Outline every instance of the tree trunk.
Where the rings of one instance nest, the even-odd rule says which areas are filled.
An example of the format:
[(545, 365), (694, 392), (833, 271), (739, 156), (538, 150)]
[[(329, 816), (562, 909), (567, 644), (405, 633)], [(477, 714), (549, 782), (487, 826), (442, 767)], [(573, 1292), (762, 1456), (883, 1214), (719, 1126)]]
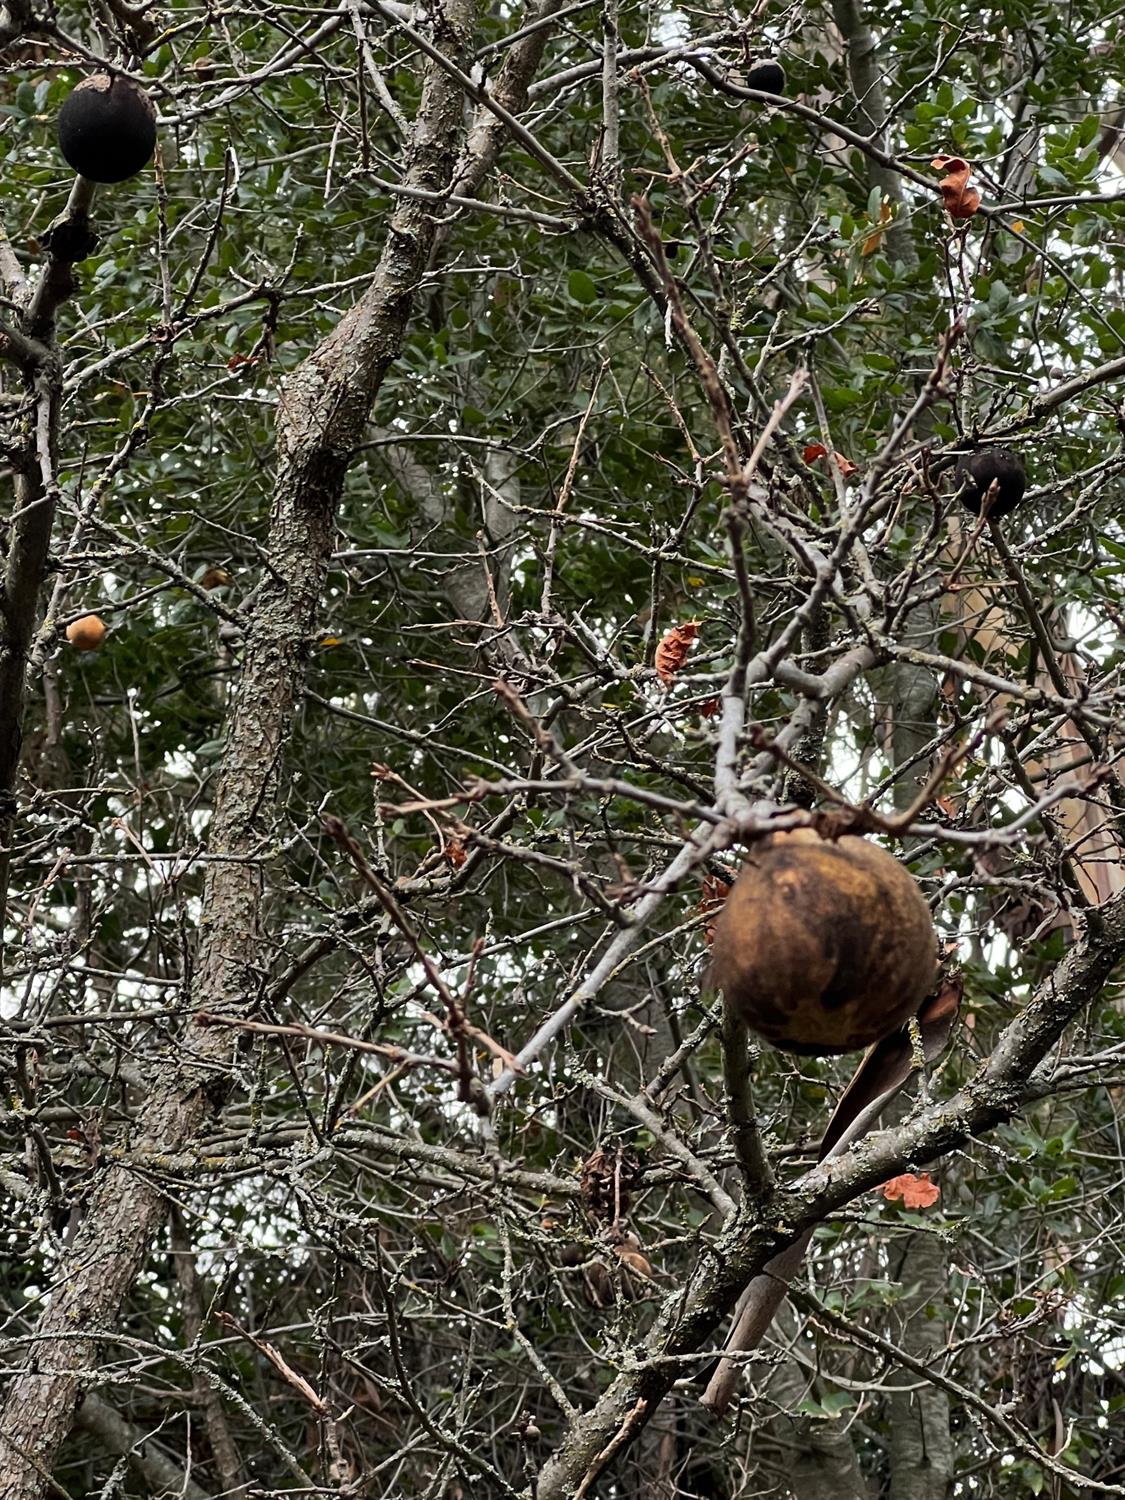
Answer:
[[(384, 376), (401, 348), (418, 283), (434, 238), (434, 205), (403, 197), (393, 217), (375, 277), (361, 299), (285, 383), (278, 406), (277, 467), (266, 552), (270, 559), (247, 633), (243, 672), (220, 774), (210, 834), (210, 852), (232, 857), (207, 865), (193, 996), (197, 1008), (236, 1014), (251, 1008), (259, 992), (262, 861), (269, 852), (281, 759), (334, 535), (334, 518), (345, 474)], [(111, 1331), (165, 1219), (166, 1205), (156, 1186), (113, 1163), (101, 1168), (85, 1218), (58, 1276), (23, 1367), (9, 1388), (0, 1417), (0, 1494), (7, 1500), (37, 1500), (49, 1490), (51, 1470), (97, 1359), (98, 1337)], [(154, 1079), (138, 1131), (139, 1149), (172, 1153), (182, 1149), (226, 1095), (234, 1046), (230, 1030), (190, 1025), (177, 1054)], [(438, 65), (429, 64), (415, 127), (407, 186), (432, 194), (448, 191), (464, 126), (462, 91)], [(473, 0), (451, 0), (434, 15), (435, 43), (459, 67), (468, 68), (474, 17)]]
[[(887, 1397), (890, 1438), (890, 1471), (889, 1500), (946, 1500), (952, 1485), (953, 1448), (949, 1423), (949, 1396), (935, 1385), (919, 1390), (903, 1389)], [(901, 1327), (897, 1341), (909, 1354), (926, 1361), (945, 1346), (948, 1334), (945, 1295), (948, 1277), (948, 1249), (935, 1234), (920, 1231), (910, 1234), (892, 1278), (909, 1290), (897, 1309)], [(902, 1387), (917, 1386), (917, 1377), (908, 1371), (900, 1376)]]
[[(775, 1369), (768, 1382), (769, 1395), (787, 1410), (770, 1423), (770, 1432), (791, 1445), (790, 1489), (796, 1500), (870, 1500), (870, 1491), (859, 1464), (855, 1448), (846, 1425), (842, 1422), (828, 1422), (794, 1414), (810, 1384), (809, 1376), (792, 1360)], [(790, 1342), (797, 1337), (798, 1319), (787, 1304), (780, 1310), (774, 1328)]]

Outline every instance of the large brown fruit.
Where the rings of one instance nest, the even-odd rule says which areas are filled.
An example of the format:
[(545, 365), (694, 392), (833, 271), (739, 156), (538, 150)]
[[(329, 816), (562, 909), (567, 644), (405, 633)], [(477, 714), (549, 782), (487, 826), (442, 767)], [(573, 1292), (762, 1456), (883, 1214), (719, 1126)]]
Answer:
[(827, 1055), (863, 1048), (894, 1031), (913, 1016), (936, 979), (936, 940), (929, 909), (912, 877), (894, 857), (859, 837), (849, 836), (825, 843), (810, 829), (775, 836), (751, 852), (715, 924), (710, 980), (748, 1026), (779, 1048), (806, 1055)]
[(97, 73), (80, 82), (63, 103), (58, 117), (58, 135), (61, 152), (71, 168), (94, 183), (116, 183), (138, 174), (152, 157), (156, 141), (156, 114), (154, 105), (145, 91), (126, 77)]

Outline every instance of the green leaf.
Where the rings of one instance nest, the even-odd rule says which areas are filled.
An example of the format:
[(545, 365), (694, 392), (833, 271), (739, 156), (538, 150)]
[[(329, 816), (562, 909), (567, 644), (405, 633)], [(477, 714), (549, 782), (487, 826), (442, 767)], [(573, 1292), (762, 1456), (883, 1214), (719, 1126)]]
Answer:
[(840, 412), (863, 405), (864, 399), (863, 391), (847, 387), (828, 387), (823, 392), (825, 404), (831, 412)]
[(568, 292), (572, 299), (580, 304), (587, 305), (595, 302), (598, 298), (598, 292), (596, 284), (586, 272), (579, 270), (572, 270), (568, 278)]

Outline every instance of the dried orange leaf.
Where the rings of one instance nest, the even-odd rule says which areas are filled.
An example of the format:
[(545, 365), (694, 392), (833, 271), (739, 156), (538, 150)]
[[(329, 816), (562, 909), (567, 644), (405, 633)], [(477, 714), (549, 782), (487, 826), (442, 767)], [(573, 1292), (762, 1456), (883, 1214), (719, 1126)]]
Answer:
[[(846, 478), (858, 471), (858, 466), (844, 455), (837, 451), (831, 455), (841, 474)], [(806, 446), (802, 453), (805, 463), (811, 463), (828, 456), (828, 450), (820, 443)]]
[(695, 620), (682, 623), (667, 631), (656, 648), (655, 657), (655, 668), (658, 676), (665, 686), (670, 686), (685, 663), (692, 643), (699, 636), (700, 622)]
[(703, 877), (701, 907), (710, 907), (723, 904), (731, 888), (732, 883), (719, 876), (710, 874)]
[(731, 883), (718, 876), (706, 875), (702, 882), (702, 895), (697, 907), (698, 911), (710, 920), (705, 923), (704, 936), (709, 947), (713, 940), (715, 921), (731, 888)]
[(916, 1174), (906, 1173), (896, 1177), (883, 1184), (881, 1190), (885, 1198), (891, 1201), (901, 1199), (905, 1208), (927, 1208), (938, 1200), (940, 1193), (938, 1185), (932, 1182), (928, 1173)]
[(466, 863), (467, 853), (464, 842), (458, 838), (451, 838), (446, 840), (442, 852), (445, 862), (454, 870), (461, 868)]
[(980, 207), (981, 195), (976, 189), (968, 186), (971, 169), (967, 161), (959, 157), (938, 156), (930, 163), (936, 170), (944, 170), (946, 174), (938, 184), (938, 188), (942, 195), (945, 207), (951, 218), (962, 220), (971, 218)]
[(867, 257), (874, 253), (880, 246), (883, 240), (885, 229), (893, 217), (893, 212), (890, 203), (884, 200), (880, 205), (879, 218), (879, 224), (864, 240), (861, 247), (861, 255)]

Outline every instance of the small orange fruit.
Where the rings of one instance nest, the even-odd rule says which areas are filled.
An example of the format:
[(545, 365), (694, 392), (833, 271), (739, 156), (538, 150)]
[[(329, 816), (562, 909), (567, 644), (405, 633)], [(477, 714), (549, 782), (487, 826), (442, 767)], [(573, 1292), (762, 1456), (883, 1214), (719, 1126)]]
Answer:
[(66, 629), (66, 639), (76, 649), (83, 652), (95, 651), (102, 643), (107, 627), (95, 613), (75, 619)]

